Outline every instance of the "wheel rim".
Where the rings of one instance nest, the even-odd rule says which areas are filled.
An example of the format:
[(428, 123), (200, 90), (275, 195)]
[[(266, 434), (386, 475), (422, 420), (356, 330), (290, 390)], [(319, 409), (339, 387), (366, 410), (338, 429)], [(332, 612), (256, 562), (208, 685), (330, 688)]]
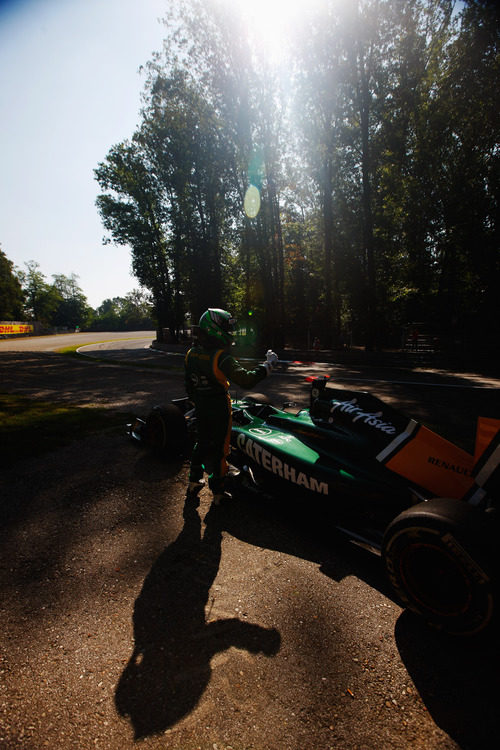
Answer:
[(470, 580), (463, 568), (452, 554), (439, 546), (427, 543), (415, 543), (408, 546), (404, 551), (400, 560), (400, 571), (406, 590), (417, 604), (435, 615), (450, 617), (461, 615), (468, 610), (472, 597)]

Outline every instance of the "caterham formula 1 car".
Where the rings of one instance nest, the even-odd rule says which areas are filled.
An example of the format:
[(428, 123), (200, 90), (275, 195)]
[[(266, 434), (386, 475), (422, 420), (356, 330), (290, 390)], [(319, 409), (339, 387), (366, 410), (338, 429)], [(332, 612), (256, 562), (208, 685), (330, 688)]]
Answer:
[[(291, 413), (292, 403), (276, 409), (263, 394), (250, 394), (233, 401), (230, 463), (239, 469), (232, 492), (253, 490), (266, 497), (304, 502), (308, 510), (327, 508), (336, 526), (351, 539), (380, 553), (391, 585), (402, 604), (425, 618), (429, 624), (452, 634), (463, 635), (479, 633), (491, 625), (497, 604), (498, 560), (498, 503), (500, 492), (500, 419), (478, 418), (474, 456), (368, 393), (331, 387), (327, 377), (313, 377), (311, 383), (309, 408)], [(187, 452), (196, 432), (196, 419), (190, 401), (178, 398), (165, 407), (155, 406), (145, 419), (137, 419), (129, 428), (130, 436), (163, 454)]]

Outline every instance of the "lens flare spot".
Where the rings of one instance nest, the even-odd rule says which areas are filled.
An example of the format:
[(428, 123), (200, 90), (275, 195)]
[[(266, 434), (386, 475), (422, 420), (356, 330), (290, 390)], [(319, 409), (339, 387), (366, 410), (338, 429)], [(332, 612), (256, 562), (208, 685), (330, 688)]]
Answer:
[(255, 185), (250, 185), (247, 190), (244, 199), (244, 209), (245, 213), (248, 218), (254, 218), (258, 215), (260, 208), (260, 194), (258, 189)]

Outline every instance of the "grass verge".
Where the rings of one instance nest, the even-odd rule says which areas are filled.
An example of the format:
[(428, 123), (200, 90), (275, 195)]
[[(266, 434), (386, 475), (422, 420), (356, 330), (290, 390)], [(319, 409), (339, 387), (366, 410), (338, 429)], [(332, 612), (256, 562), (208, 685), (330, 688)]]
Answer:
[(0, 443), (2, 447), (0, 454), (0, 464), (5, 467), (31, 457), (40, 455), (70, 443), (75, 440), (106, 429), (123, 428), (130, 415), (122, 414), (98, 407), (82, 407), (65, 404), (56, 404), (12, 394), (0, 394)]

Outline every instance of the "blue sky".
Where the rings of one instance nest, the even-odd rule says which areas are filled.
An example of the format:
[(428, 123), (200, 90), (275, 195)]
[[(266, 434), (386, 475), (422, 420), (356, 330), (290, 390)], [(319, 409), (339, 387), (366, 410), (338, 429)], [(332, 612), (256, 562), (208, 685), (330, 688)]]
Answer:
[[(130, 248), (102, 244), (104, 231), (94, 202), (100, 190), (92, 172), (115, 144), (132, 136), (139, 119), (144, 78), (137, 72), (162, 46), (164, 27), (159, 21), (171, 0), (0, 0), (0, 246), (5, 255), (22, 271), (27, 261), (36, 261), (49, 284), (54, 274), (78, 275), (79, 284), (92, 307), (97, 307), (104, 299), (124, 295), (140, 285), (130, 272)], [(250, 27), (254, 29), (262, 52), (275, 59), (285, 39), (285, 20), (313, 5), (320, 0), (224, 0), (240, 6)]]
[(168, 0), (0, 0), (0, 246), (16, 267), (23, 269), (25, 261), (36, 260), (48, 282), (52, 283), (52, 274), (79, 275), (79, 283), (91, 306), (96, 307), (106, 298), (124, 295), (139, 285), (130, 273), (130, 252), (128, 248), (101, 244), (104, 231), (94, 203), (100, 188), (94, 179), (93, 170), (105, 157), (111, 146), (132, 135), (139, 120), (140, 96), (145, 80), (137, 71), (161, 46), (164, 27), (156, 20), (163, 16)]

